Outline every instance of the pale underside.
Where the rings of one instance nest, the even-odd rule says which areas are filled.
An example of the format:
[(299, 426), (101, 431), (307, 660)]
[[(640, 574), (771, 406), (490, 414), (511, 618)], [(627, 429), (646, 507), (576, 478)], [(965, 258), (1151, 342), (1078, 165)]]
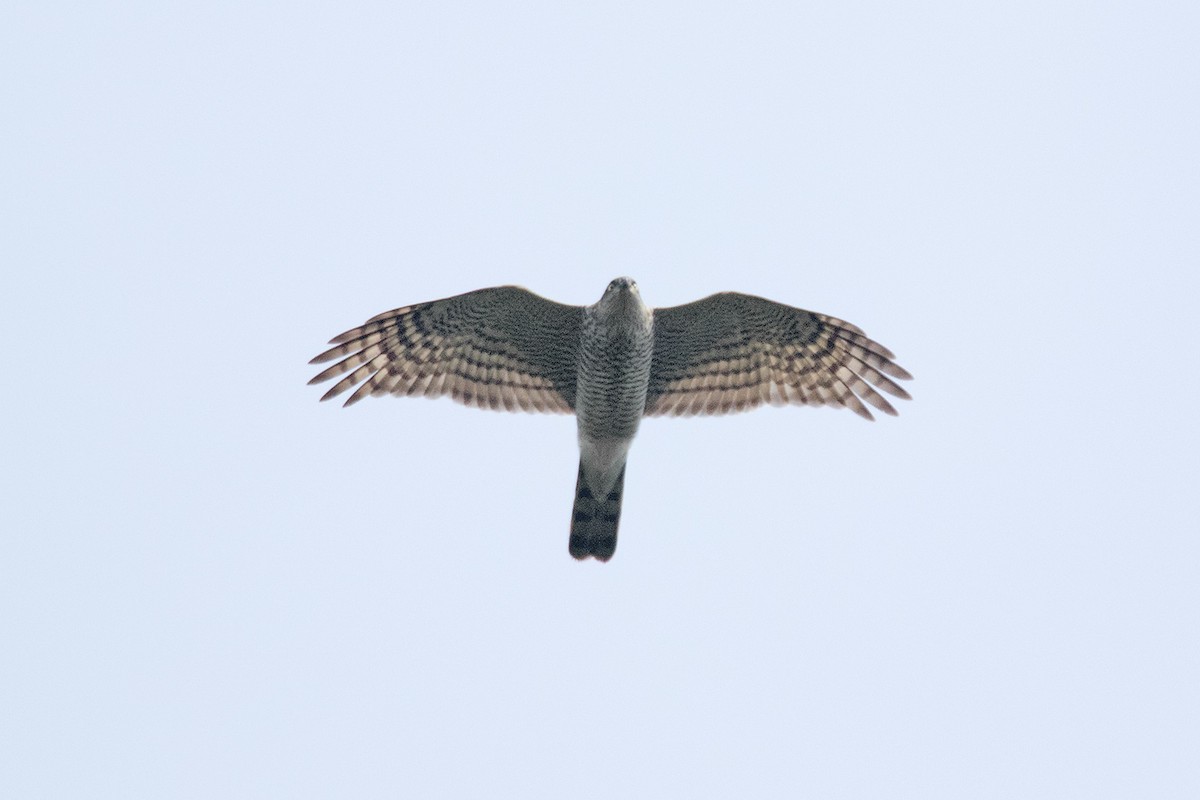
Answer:
[[(342, 377), (321, 399), (329, 399), (356, 388), (346, 401), (348, 406), (368, 395), (447, 396), (473, 407), (514, 411), (573, 413), (583, 307), (555, 303), (518, 287), (497, 287), (386, 312), (331, 340), (335, 346), (313, 359), (313, 364), (342, 359), (312, 379), (311, 384)], [(895, 363), (892, 352), (842, 320), (743, 294), (721, 293), (693, 303), (654, 310), (654, 350), (645, 410), (646, 415), (722, 414), (748, 410), (761, 405), (823, 405), (848, 408), (871, 420), (869, 406), (893, 416), (896, 411), (879, 390), (906, 400), (910, 395), (892, 379), (910, 379), (909, 373)]]

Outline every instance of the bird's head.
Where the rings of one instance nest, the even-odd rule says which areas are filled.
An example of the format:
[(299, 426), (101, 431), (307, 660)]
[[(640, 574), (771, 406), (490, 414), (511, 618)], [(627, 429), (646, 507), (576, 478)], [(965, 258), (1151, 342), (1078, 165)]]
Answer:
[(638, 288), (636, 282), (632, 278), (626, 277), (620, 277), (611, 281), (606, 290), (606, 295), (612, 293), (638, 293)]
[(615, 317), (626, 317), (639, 320), (643, 325), (650, 317), (650, 310), (641, 299), (639, 290), (636, 283), (632, 278), (622, 277), (611, 280), (596, 307), (603, 314)]

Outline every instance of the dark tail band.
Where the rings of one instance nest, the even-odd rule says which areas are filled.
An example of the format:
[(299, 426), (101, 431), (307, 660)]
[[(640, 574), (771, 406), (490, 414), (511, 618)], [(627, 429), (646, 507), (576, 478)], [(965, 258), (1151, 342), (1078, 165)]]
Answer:
[(583, 480), (583, 468), (581, 461), (577, 482), (568, 552), (575, 558), (580, 560), (593, 557), (601, 561), (608, 561), (615, 553), (625, 471), (623, 467), (612, 489), (604, 499), (596, 499)]

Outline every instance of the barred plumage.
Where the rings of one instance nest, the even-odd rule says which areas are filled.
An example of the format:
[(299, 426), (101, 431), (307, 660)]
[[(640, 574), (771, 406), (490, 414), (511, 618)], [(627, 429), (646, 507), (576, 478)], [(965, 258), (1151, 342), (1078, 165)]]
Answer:
[(519, 287), (508, 286), (475, 291), (446, 299), (387, 311), (330, 340), (335, 346), (312, 359), (311, 364), (343, 359), (311, 379), (310, 385), (345, 375), (320, 399), (329, 400), (360, 384), (344, 403), (350, 406), (368, 395), (450, 396), (463, 404), (490, 409), (569, 413), (573, 412), (582, 307), (554, 303)]
[(586, 308), (555, 303), (514, 285), (487, 289), (386, 312), (339, 336), (312, 363), (341, 359), (309, 382), (341, 378), (321, 399), (336, 397), (358, 386), (344, 403), (350, 405), (370, 394), (448, 396), (464, 404), (488, 409), (576, 413), (581, 454), (569, 550), (574, 557), (608, 560), (615, 549), (627, 453), (642, 416), (720, 414), (749, 410), (760, 405), (808, 404), (849, 408), (868, 420), (873, 418), (867, 405), (892, 416), (897, 412), (879, 390), (906, 400), (910, 395), (892, 379), (908, 380), (912, 376), (894, 362), (894, 354), (846, 321), (732, 291), (673, 308), (648, 309), (631, 278), (614, 279), (599, 302)]
[(910, 379), (911, 375), (893, 362), (894, 353), (865, 336), (861, 329), (842, 320), (744, 294), (722, 293), (689, 304), (654, 310), (654, 358), (645, 414), (652, 415), (722, 414), (748, 410), (765, 403), (774, 405), (799, 404), (845, 406), (867, 419), (874, 418), (862, 401), (891, 416), (897, 412), (875, 387), (905, 400), (910, 395), (889, 378)]

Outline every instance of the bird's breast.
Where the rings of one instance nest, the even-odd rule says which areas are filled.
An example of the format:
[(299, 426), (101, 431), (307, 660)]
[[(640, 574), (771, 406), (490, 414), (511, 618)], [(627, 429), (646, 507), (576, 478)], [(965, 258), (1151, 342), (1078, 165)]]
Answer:
[(576, 392), (576, 412), (581, 440), (629, 439), (634, 435), (644, 411), (652, 357), (653, 335), (649, 326), (638, 326), (618, 331), (606, 330), (601, 326), (586, 326), (581, 346)]

